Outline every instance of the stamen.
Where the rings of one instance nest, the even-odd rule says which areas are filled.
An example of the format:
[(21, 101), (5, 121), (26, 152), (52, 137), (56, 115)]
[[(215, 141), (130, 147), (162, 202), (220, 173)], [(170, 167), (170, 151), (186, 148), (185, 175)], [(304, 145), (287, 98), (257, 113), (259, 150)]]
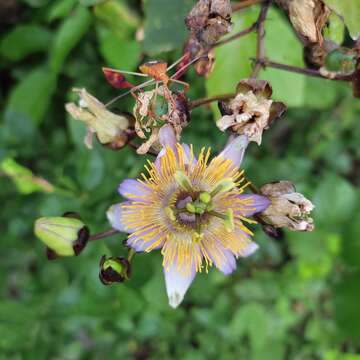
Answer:
[(182, 171), (179, 170), (175, 172), (174, 176), (176, 181), (181, 188), (186, 191), (192, 191), (192, 185), (190, 180), (186, 174)]
[(233, 180), (232, 178), (227, 178), (220, 180), (215, 186), (213, 190), (211, 191), (210, 195), (213, 197), (219, 193), (226, 192), (227, 192), (234, 188), (236, 185)]

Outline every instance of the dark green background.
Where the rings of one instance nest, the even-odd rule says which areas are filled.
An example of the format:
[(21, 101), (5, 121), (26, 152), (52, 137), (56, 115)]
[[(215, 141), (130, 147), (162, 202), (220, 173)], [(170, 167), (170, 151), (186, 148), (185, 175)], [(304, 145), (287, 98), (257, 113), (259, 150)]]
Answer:
[[(243, 165), (248, 177), (257, 185), (280, 179), (291, 180), (316, 206), (314, 213), (316, 229), (313, 233), (296, 233), (285, 231), (283, 239), (273, 240), (257, 230), (255, 237), (261, 248), (252, 258), (238, 261), (238, 270), (228, 278), (213, 269), (197, 277), (181, 306), (174, 311), (167, 303), (159, 253), (141, 254), (135, 257), (131, 282), (106, 288), (98, 280), (98, 263), (102, 254), (124, 255), (123, 235), (90, 244), (80, 257), (47, 262), (43, 245), (33, 236), (33, 221), (40, 216), (58, 215), (70, 210), (79, 211), (93, 232), (108, 229), (105, 210), (120, 199), (116, 191), (117, 184), (126, 177), (136, 177), (146, 160), (129, 149), (114, 152), (96, 144), (91, 152), (83, 146), (84, 126), (65, 114), (64, 103), (74, 99), (71, 87), (84, 87), (104, 102), (117, 94), (103, 79), (100, 67), (105, 65), (134, 71), (146, 58), (176, 60), (181, 54), (182, 44), (187, 34), (182, 20), (194, 2), (189, 0), (106, 1), (82, 0), (7, 0), (0, 3), (0, 72), (1, 86), (0, 161), (1, 241), (0, 264), (0, 359), (187, 359), (295, 359), (358, 360), (360, 333), (360, 207), (358, 186), (360, 177), (360, 102), (353, 98), (348, 84), (306, 77), (276, 70), (266, 70), (259, 75), (272, 81), (275, 99), (287, 103), (290, 108), (285, 116), (264, 133), (262, 146), (251, 143)], [(192, 85), (188, 96), (192, 99), (232, 91), (240, 79), (249, 76), (256, 45), (255, 33), (217, 49), (215, 71), (208, 79), (197, 78), (191, 69), (184, 78)], [(303, 67), (302, 48), (283, 13), (271, 8), (266, 25), (266, 52), (272, 60)], [(215, 107), (193, 110), (191, 124), (184, 132), (183, 139), (196, 147), (211, 146), (217, 152), (226, 140), (213, 123), (218, 116)], [(49, 181), (56, 190), (47, 194), (28, 176), (8, 176), (3, 163), (10, 158)], [(257, 6), (233, 16), (234, 31), (244, 28), (256, 19), (259, 10)], [(117, 110), (131, 111), (132, 101), (130, 96), (117, 104)]]

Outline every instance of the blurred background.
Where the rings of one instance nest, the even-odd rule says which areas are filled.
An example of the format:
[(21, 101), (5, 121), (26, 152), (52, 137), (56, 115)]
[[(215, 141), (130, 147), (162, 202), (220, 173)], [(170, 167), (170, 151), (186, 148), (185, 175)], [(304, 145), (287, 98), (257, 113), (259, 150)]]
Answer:
[[(187, 34), (183, 19), (194, 4), (193, 0), (108, 0), (0, 0), (0, 111), (0, 199), (1, 203), (0, 300), (0, 359), (111, 359), (296, 359), (357, 360), (360, 349), (360, 192), (357, 186), (360, 181), (360, 102), (352, 97), (351, 89), (346, 83), (312, 78), (272, 69), (261, 72), (260, 78), (270, 80), (274, 90), (273, 98), (287, 104), (289, 108), (285, 116), (264, 133), (262, 146), (251, 143), (243, 166), (249, 178), (257, 185), (276, 180), (291, 180), (316, 206), (314, 213), (316, 231), (309, 233), (284, 232), (283, 238), (273, 240), (257, 228), (255, 238), (261, 249), (252, 257), (238, 262), (238, 270), (228, 278), (213, 269), (197, 277), (181, 306), (176, 311), (168, 307), (159, 252), (138, 255), (134, 258), (132, 279), (124, 284), (105, 287), (98, 281), (98, 265), (101, 255), (124, 255), (123, 235), (91, 243), (79, 257), (47, 262), (42, 244), (33, 236), (33, 224), (36, 217), (59, 215), (66, 211), (78, 211), (94, 233), (109, 228), (105, 215), (106, 208), (120, 199), (116, 191), (117, 184), (125, 178), (138, 176), (146, 159), (129, 148), (113, 152), (96, 144), (91, 152), (83, 144), (85, 127), (65, 114), (64, 103), (76, 100), (70, 89), (82, 86), (104, 102), (119, 94), (104, 81), (101, 69), (102, 65), (134, 71), (146, 59), (162, 59), (171, 62), (180, 57)], [(256, 46), (256, 34), (249, 35), (217, 49), (215, 71), (206, 79), (197, 77), (191, 68), (183, 79), (192, 85), (188, 94), (191, 99), (233, 91), (238, 80), (249, 76)], [(271, 60), (304, 67), (302, 48), (283, 13), (272, 7), (266, 23), (266, 51)], [(216, 151), (220, 150), (226, 139), (213, 123), (218, 115), (216, 105), (193, 110), (191, 123), (183, 133), (185, 142), (193, 143), (196, 149), (210, 145)], [(234, 32), (247, 27), (256, 20), (259, 10), (257, 5), (233, 15)], [(117, 111), (131, 111), (133, 104), (131, 96), (117, 103)], [(342, 28), (338, 35), (345, 38), (349, 35)]]

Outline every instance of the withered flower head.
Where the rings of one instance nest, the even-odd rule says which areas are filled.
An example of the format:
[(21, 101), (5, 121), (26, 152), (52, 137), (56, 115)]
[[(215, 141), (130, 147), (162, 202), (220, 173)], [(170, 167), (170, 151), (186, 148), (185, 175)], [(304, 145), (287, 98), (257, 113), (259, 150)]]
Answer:
[(173, 92), (164, 86), (160, 86), (152, 90), (140, 93), (139, 93), (137, 97), (133, 112), (136, 119), (135, 126), (135, 130), (138, 136), (143, 139), (147, 139), (148, 140), (137, 149), (138, 154), (144, 154), (148, 152), (151, 146), (156, 148), (160, 147), (159, 140), (159, 129), (166, 124), (170, 124), (175, 131), (178, 141), (183, 128), (188, 125), (189, 119), (190, 118), (187, 100), (183, 92)]
[(231, 5), (230, 0), (199, 0), (189, 13), (185, 20), (186, 25), (190, 32), (195, 35), (199, 42), (205, 45), (212, 45), (217, 42), (219, 38), (227, 33), (231, 30)]
[(223, 101), (219, 102), (220, 110), (223, 116), (216, 122), (220, 130), (224, 131), (229, 128), (234, 132), (248, 137), (249, 141), (253, 141), (260, 145), (261, 143), (263, 130), (268, 128), (272, 121), (279, 116), (285, 111), (286, 107), (283, 103), (271, 100), (272, 90), (270, 85), (266, 80), (246, 79), (239, 82), (235, 98), (229, 101)]
[(101, 144), (105, 144), (113, 147), (120, 148), (126, 144), (128, 137), (128, 130), (131, 124), (132, 118), (128, 115), (118, 115), (113, 113), (106, 109), (105, 105), (86, 91), (85, 89), (74, 89), (73, 91), (79, 94), (80, 98), (79, 105), (72, 103), (67, 103), (65, 106), (66, 109), (74, 119), (82, 121), (86, 124), (88, 132), (84, 140), (86, 146), (91, 149), (92, 147), (92, 139), (94, 133), (96, 135)]
[(231, 30), (231, 5), (230, 0), (199, 0), (189, 13), (185, 20), (186, 25), (190, 32), (189, 37), (184, 47), (184, 54), (188, 55), (184, 61), (178, 65), (178, 70), (190, 61), (202, 55), (207, 54), (199, 59), (194, 66), (196, 73), (201, 76), (208, 76), (212, 71), (214, 66), (215, 58), (214, 52), (211, 48), (219, 39)]
[(314, 205), (300, 193), (296, 192), (294, 185), (289, 181), (281, 181), (267, 184), (261, 187), (260, 192), (263, 195), (267, 196), (271, 201), (271, 205), (259, 215), (264, 222), (277, 228), (286, 227), (294, 231), (312, 231), (314, 228), (313, 220), (310, 216), (311, 211), (314, 209)]

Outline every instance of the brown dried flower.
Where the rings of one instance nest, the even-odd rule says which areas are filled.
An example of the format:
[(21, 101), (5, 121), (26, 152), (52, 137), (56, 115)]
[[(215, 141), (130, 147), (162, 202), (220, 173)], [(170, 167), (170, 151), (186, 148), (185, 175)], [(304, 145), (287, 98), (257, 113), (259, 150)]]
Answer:
[(261, 187), (260, 192), (263, 195), (267, 196), (271, 201), (271, 205), (259, 215), (262, 221), (277, 228), (286, 227), (294, 231), (312, 231), (314, 227), (313, 219), (309, 216), (314, 207), (314, 205), (300, 193), (296, 192), (294, 185), (289, 181), (281, 181), (267, 184)]
[(204, 45), (210, 46), (216, 43), (218, 39), (227, 33), (231, 30), (231, 5), (230, 0), (199, 0), (189, 13), (185, 20), (186, 25), (191, 33), (194, 34), (197, 40)]
[(135, 106), (133, 111), (136, 119), (135, 126), (135, 130), (138, 136), (143, 139), (147, 139), (148, 140), (137, 149), (138, 154), (146, 154), (152, 146), (156, 148), (159, 143), (158, 138), (159, 130), (164, 124), (169, 124), (174, 128), (178, 141), (183, 128), (188, 125), (190, 117), (187, 100), (183, 92), (172, 92), (163, 86), (160, 86), (155, 89), (138, 94)]
[(246, 135), (250, 141), (255, 141), (259, 146), (261, 143), (263, 130), (268, 128), (272, 121), (276, 118), (282, 115), (286, 108), (284, 104), (280, 102), (276, 102), (270, 99), (272, 92), (271, 87), (267, 81), (263, 80), (250, 79), (246, 79), (239, 82), (235, 98), (229, 101), (223, 101), (219, 102), (220, 110), (223, 116), (216, 122), (220, 130), (224, 131), (229, 128), (234, 132), (241, 135)]
[(184, 47), (184, 54), (188, 55), (185, 61), (179, 64), (178, 68), (181, 68), (190, 61), (202, 55), (208, 54), (206, 56), (202, 56), (195, 64), (195, 70), (199, 76), (206, 76), (210, 74), (213, 69), (215, 58), (214, 52), (211, 49), (214, 44), (224, 35), (231, 31), (231, 5), (230, 0), (199, 0), (189, 13), (185, 20), (186, 25), (190, 32), (189, 37)]

